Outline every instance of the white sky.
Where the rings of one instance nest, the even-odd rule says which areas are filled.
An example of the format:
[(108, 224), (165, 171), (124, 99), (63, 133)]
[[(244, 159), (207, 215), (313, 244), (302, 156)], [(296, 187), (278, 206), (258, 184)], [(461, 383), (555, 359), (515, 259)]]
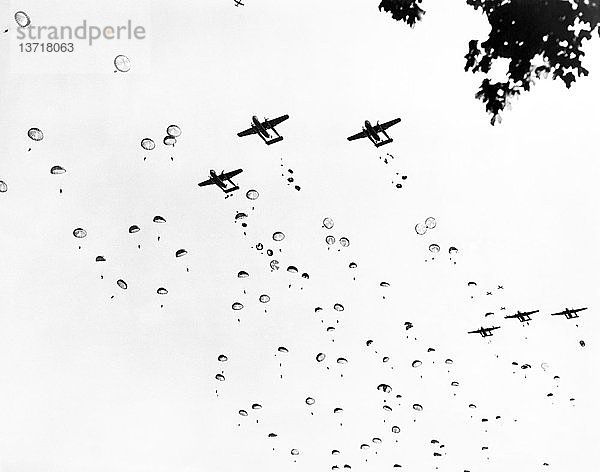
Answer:
[[(10, 189), (0, 196), (0, 300), (0, 468), (1, 472), (191, 471), (276, 470), (315, 471), (350, 463), (354, 470), (391, 470), (395, 462), (409, 471), (573, 470), (592, 470), (598, 327), (596, 316), (599, 254), (597, 116), (600, 99), (600, 48), (597, 40), (586, 49), (589, 74), (567, 92), (560, 83), (542, 82), (516, 102), (495, 128), (474, 96), (480, 78), (462, 70), (469, 39), (487, 37), (486, 19), (460, 1), (427, 1), (425, 20), (413, 30), (377, 10), (378, 1), (337, 0), (319, 1), (248, 0), (237, 9), (232, 1), (118, 2), (110, 0), (90, 6), (82, 2), (2, 2), (9, 31), (1, 42), (0, 177)], [(137, 44), (109, 43), (76, 46), (76, 53), (19, 53), (12, 16), (16, 10), (27, 10), (35, 24), (123, 24), (129, 19), (147, 27), (148, 39)], [(285, 140), (267, 148), (258, 137), (236, 138), (254, 115), (271, 118), (288, 112), (290, 119), (278, 128)], [(346, 137), (359, 131), (365, 119), (385, 121), (399, 116), (404, 121), (390, 130), (395, 142), (377, 150), (366, 140), (348, 143)], [(213, 170), (240, 168), (240, 192), (225, 201), (218, 189), (196, 187)], [(351, 247), (327, 251), (321, 221), (328, 215), (335, 220), (332, 235), (349, 237)], [(381, 409), (384, 395), (375, 388), (385, 382), (404, 398), (387, 417)], [(281, 271), (270, 273), (269, 258), (250, 247), (259, 242), (280, 249)], [(501, 317), (517, 310), (540, 309), (529, 328)], [(547, 314), (568, 307), (590, 306), (578, 323)], [(173, 152), (161, 144), (167, 125), (178, 124), (183, 132)], [(466, 332), (489, 323), (503, 326), (489, 342)], [(131, 57), (132, 71), (114, 74), (113, 58), (120, 53)], [(413, 226), (429, 216), (437, 218), (437, 228), (418, 237)], [(233, 220), (236, 211), (249, 212), (247, 237)], [(280, 174), (290, 168), (302, 190), (296, 193)], [(312, 275), (308, 282), (284, 272), (290, 264)], [(36, 143), (26, 137), (29, 127), (42, 128), (45, 140)], [(158, 147), (147, 154), (138, 145), (143, 137), (153, 137)], [(431, 438), (445, 444), (445, 457), (433, 458)], [(261, 192), (254, 209), (244, 195), (251, 187)], [(366, 452), (358, 447), (375, 436), (384, 440)], [(403, 189), (394, 188), (395, 171), (408, 176)], [(257, 299), (262, 292), (271, 296), (267, 315)], [(446, 254), (451, 244), (460, 249), (454, 266)], [(443, 250), (433, 262), (427, 247), (438, 243)], [(513, 372), (512, 361), (531, 364), (532, 369)], [(77, 226), (88, 230), (84, 241), (71, 236)], [(278, 229), (287, 235), (278, 246), (270, 237)], [(49, 175), (53, 164), (68, 169), (63, 176)], [(396, 158), (387, 166), (378, 158), (388, 152)], [(151, 222), (154, 214), (167, 218), (163, 227)], [(235, 278), (241, 268), (252, 274), (246, 281)], [(323, 365), (313, 360), (318, 351), (328, 354)], [(415, 358), (424, 361), (418, 373), (409, 366)], [(126, 292), (115, 286), (120, 277), (130, 284)], [(133, 223), (143, 228), (136, 236), (126, 231)], [(314, 396), (313, 417), (303, 399)], [(219, 384), (213, 377), (223, 369), (227, 381)], [(232, 312), (232, 302), (242, 301), (245, 310)], [(347, 307), (341, 314), (331, 310), (336, 301)], [(449, 374), (443, 363), (447, 356), (455, 360)], [(175, 260), (178, 248), (187, 248), (189, 255)], [(170, 289), (166, 297), (155, 295), (160, 285)], [(337, 326), (333, 344), (325, 326)], [(108, 259), (103, 266), (93, 261), (100, 253)], [(393, 423), (402, 427), (399, 436), (389, 432)], [(424, 404), (424, 412), (414, 413), (412, 403)], [(335, 364), (336, 357), (347, 357), (347, 366)], [(221, 352), (229, 357), (227, 364), (216, 361)], [(261, 403), (262, 411), (250, 411), (251, 403)], [(480, 418), (490, 418), (487, 434)], [(406, 333), (405, 320), (416, 326)]]

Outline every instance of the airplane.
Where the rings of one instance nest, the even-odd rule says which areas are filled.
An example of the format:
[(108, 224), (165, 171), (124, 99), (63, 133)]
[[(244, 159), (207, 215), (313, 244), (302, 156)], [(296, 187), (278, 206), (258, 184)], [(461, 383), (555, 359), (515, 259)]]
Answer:
[(500, 328), (501, 327), (497, 327), (493, 326), (493, 327), (486, 328), (482, 327), (480, 329), (468, 332), (468, 334), (479, 334), (483, 337), (487, 337), (493, 335), (492, 331)]
[(534, 310), (536, 311), (524, 312), (517, 311), (517, 313), (513, 315), (509, 315), (504, 317), (506, 319), (513, 319), (515, 318), (522, 323), (528, 322), (532, 320), (531, 319), (530, 315), (534, 314), (539, 312), (539, 310)]
[[(205, 181), (198, 184), (198, 186), (202, 187), (211, 185), (215, 185), (226, 193), (229, 193), (239, 189), (239, 187), (232, 182), (231, 178), (239, 174), (244, 170), (239, 169), (225, 173), (223, 170), (219, 175), (214, 170), (210, 170), (209, 179)], [(227, 187), (229, 182), (233, 187)]]
[[(255, 114), (252, 118), (251, 127), (237, 134), (240, 137), (248, 136), (254, 134), (258, 134), (268, 145), (282, 140), (283, 138), (275, 129), (276, 126), (289, 118), (287, 114), (271, 120), (265, 118), (262, 124)], [(274, 133), (272, 134), (268, 131), (270, 130)]]
[(566, 308), (564, 311), (556, 313), (551, 314), (551, 316), (559, 316), (564, 315), (568, 319), (578, 318), (579, 317), (578, 312), (582, 311), (587, 310), (587, 306), (586, 308), (572, 309)]
[[(363, 138), (368, 137), (375, 146), (378, 147), (393, 141), (391, 137), (386, 132), (387, 129), (401, 121), (402, 119), (398, 118), (382, 124), (378, 122), (374, 127), (367, 119), (365, 122), (361, 132), (347, 138), (350, 141)], [(386, 139), (384, 140), (378, 135), (383, 134)]]

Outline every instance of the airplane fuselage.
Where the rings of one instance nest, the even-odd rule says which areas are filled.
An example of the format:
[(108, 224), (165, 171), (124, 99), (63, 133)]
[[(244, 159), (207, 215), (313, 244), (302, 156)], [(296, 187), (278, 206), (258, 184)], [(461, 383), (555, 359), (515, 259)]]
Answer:
[(225, 190), (226, 186), (222, 179), (214, 170), (210, 170), (210, 177), (212, 182), (220, 188)]
[(364, 129), (371, 138), (378, 142), (380, 139), (378, 132), (371, 124), (368, 120), (366, 120), (364, 125)]
[(578, 309), (572, 309), (566, 308), (565, 313), (566, 318), (569, 319), (577, 318), (579, 317), (578, 312), (582, 310), (581, 309), (577, 310)]
[(258, 133), (266, 139), (270, 138), (270, 135), (268, 131), (263, 125), (260, 121), (257, 116), (253, 116), (252, 121), (252, 126), (257, 129)]

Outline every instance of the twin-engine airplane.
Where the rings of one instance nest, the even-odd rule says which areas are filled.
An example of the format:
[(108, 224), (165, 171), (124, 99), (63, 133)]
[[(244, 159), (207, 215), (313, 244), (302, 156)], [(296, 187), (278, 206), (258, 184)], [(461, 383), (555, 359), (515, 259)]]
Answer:
[(276, 126), (289, 118), (287, 114), (271, 120), (266, 118), (262, 123), (256, 116), (252, 117), (251, 127), (248, 129), (238, 133), (238, 137), (242, 137), (257, 134), (261, 137), (266, 144), (269, 145), (282, 140), (284, 138), (276, 131), (275, 126)]
[[(387, 129), (402, 121), (398, 118), (382, 124), (378, 123), (374, 126), (367, 120), (365, 121), (362, 132), (346, 138), (350, 141), (368, 137), (375, 146), (378, 147), (392, 142), (393, 140), (386, 132)], [(380, 138), (380, 133), (386, 138), (384, 139)]]
[(579, 316), (577, 313), (588, 309), (587, 308), (586, 306), (585, 308), (573, 309), (566, 308), (564, 311), (556, 313), (550, 314), (553, 316), (564, 316), (568, 319), (578, 318)]
[(198, 186), (202, 187), (206, 186), (215, 185), (219, 188), (225, 193), (229, 193), (239, 189), (239, 187), (232, 182), (231, 178), (243, 172), (242, 168), (225, 173), (223, 170), (219, 175), (214, 170), (210, 170), (209, 179), (205, 181), (198, 184)]
[(539, 313), (539, 309), (534, 311), (524, 312), (517, 311), (517, 313), (513, 315), (509, 315), (504, 317), (506, 319), (513, 319), (515, 318), (522, 323), (528, 322), (532, 320), (530, 315), (537, 313)]
[(493, 326), (493, 327), (486, 328), (482, 327), (480, 329), (468, 332), (468, 334), (479, 334), (483, 337), (487, 337), (493, 335), (492, 331), (500, 328), (501, 327), (497, 327)]

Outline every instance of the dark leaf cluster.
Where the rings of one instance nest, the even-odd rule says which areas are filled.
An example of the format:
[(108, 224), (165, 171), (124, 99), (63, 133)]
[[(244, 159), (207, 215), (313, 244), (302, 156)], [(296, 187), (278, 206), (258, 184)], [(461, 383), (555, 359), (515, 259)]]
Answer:
[[(548, 77), (560, 79), (568, 89), (581, 76), (587, 76), (589, 72), (583, 65), (583, 43), (595, 34), (600, 34), (600, 0), (466, 0), (469, 5), (485, 14), (491, 28), (488, 38), (483, 41), (473, 40), (469, 41), (465, 70), (486, 75), (475, 96), (484, 102), (487, 112), (492, 115), (492, 124), (499, 120), (500, 114), (510, 104), (511, 98), (530, 90), (536, 79)], [(422, 0), (383, 0), (379, 8), (392, 13), (394, 19), (408, 23), (411, 27), (422, 18), (423, 11), (419, 6)], [(497, 60), (509, 62), (504, 81), (492, 81), (490, 71)]]

